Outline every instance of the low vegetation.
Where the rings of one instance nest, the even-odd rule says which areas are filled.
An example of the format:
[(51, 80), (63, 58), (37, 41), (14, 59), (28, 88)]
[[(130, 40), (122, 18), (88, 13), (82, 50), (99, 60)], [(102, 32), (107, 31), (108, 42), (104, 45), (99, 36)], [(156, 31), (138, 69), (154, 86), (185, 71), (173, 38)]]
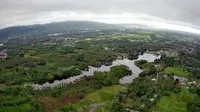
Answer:
[(157, 112), (188, 112), (188, 110), (187, 105), (196, 97), (193, 94), (189, 93), (189, 91), (185, 89), (181, 89), (183, 90), (178, 94), (170, 93), (168, 94), (170, 95), (162, 97), (158, 102), (157, 101), (156, 108)]
[[(200, 91), (198, 82), (200, 78), (200, 47), (199, 43), (200, 41), (197, 37), (174, 33), (170, 32), (138, 30), (134, 31), (126, 30), (110, 30), (107, 29), (99, 31), (91, 31), (83, 32), (74, 30), (55, 36), (49, 36), (45, 35), (36, 37), (22, 38), (15, 38), (0, 40), (4, 45), (0, 50), (6, 49), (9, 58), (0, 61), (0, 111), (5, 112), (44, 112), (87, 112), (94, 108), (91, 107), (92, 104), (102, 104), (96, 108), (98, 112), (125, 112), (129, 110), (136, 110), (142, 112), (200, 112)], [(125, 76), (131, 75), (132, 71), (124, 65), (112, 66), (110, 71), (104, 72), (97, 71), (91, 76), (86, 76), (69, 84), (61, 84), (53, 88), (45, 87), (40, 90), (35, 90), (31, 87), (23, 85), (34, 83), (43, 84), (47, 82), (51, 83), (55, 80), (60, 80), (75, 76), (80, 75), (82, 71), (88, 71), (90, 66), (97, 67), (111, 65), (113, 60), (125, 58), (124, 63), (127, 59), (134, 60), (140, 55), (148, 50), (152, 53), (161, 55), (160, 59), (155, 60), (155, 62), (150, 62), (143, 60), (135, 61), (136, 65), (144, 71), (129, 84), (120, 85), (119, 80)], [(173, 79), (175, 75), (190, 79), (184, 82), (178, 79)]]
[(178, 67), (169, 67), (165, 68), (164, 72), (168, 74), (172, 74), (183, 77), (187, 77), (186, 78), (190, 75), (192, 74), (190, 73), (189, 73), (187, 69)]

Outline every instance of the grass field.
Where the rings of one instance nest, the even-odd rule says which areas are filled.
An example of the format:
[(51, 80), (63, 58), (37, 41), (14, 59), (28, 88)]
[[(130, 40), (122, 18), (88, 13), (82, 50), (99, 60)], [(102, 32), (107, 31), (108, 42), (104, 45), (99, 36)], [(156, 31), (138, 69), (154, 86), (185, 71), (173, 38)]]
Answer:
[[(12, 106), (2, 107), (0, 108), (0, 112), (29, 112), (31, 107), (30, 108), (30, 104), (26, 103), (28, 104), (24, 104), (16, 107), (17, 106)], [(2, 111), (5, 110), (7, 111)]]
[(192, 98), (195, 96), (190, 93), (189, 92), (188, 90), (184, 89), (183, 88), (180, 94), (176, 94), (172, 93), (170, 94), (172, 95), (163, 97), (157, 102), (156, 107), (156, 112), (187, 112), (187, 103), (192, 100)]
[(83, 98), (82, 100), (77, 102), (70, 105), (67, 105), (67, 107), (72, 106), (79, 112), (87, 112), (91, 109), (90, 105), (95, 104), (99, 104), (105, 102), (105, 105), (100, 106), (98, 111), (102, 110), (102, 108), (104, 112), (108, 112), (107, 108), (106, 108), (110, 103), (114, 97), (116, 93), (120, 91), (122, 88), (122, 86), (120, 85), (112, 85), (114, 86), (106, 87), (105, 87), (94, 92), (90, 93)]
[(179, 41), (186, 41), (190, 42), (194, 41), (194, 38), (190, 37), (181, 37), (175, 36), (174, 38)]
[(188, 75), (192, 74), (188, 72), (185, 68), (175, 67), (168, 67), (166, 68), (165, 68), (164, 72), (167, 73), (173, 73), (175, 75), (183, 77), (188, 77)]
[(151, 40), (151, 39), (149, 34), (121, 34), (117, 35), (111, 35), (112, 38), (133, 38), (144, 39)]
[(110, 112), (109, 108), (110, 104), (110, 102), (105, 103), (103, 106), (102, 106), (98, 108), (97, 112)]
[(157, 112), (187, 112), (186, 109), (187, 105), (186, 102), (182, 101), (180, 101), (179, 97), (177, 95), (173, 94), (171, 95), (170, 96), (161, 98), (157, 105), (156, 104), (157, 108)]
[(107, 101), (111, 101), (116, 93), (122, 89), (122, 86), (118, 85), (112, 85), (114, 86), (106, 87), (105, 87), (95, 92), (89, 94), (80, 102), (85, 102), (98, 103)]
[(0, 89), (3, 89), (8, 86), (4, 84), (0, 84)]

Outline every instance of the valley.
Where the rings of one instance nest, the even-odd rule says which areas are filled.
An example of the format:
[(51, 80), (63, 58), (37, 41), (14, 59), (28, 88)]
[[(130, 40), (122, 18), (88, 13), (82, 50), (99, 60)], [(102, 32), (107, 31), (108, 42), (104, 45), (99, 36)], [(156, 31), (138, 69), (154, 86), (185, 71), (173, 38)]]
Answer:
[[(31, 30), (29, 33), (8, 38), (0, 38), (0, 42), (4, 46), (0, 46), (0, 51), (6, 52), (7, 57), (4, 59), (0, 59), (0, 112), (91, 112), (130, 112), (134, 111), (145, 112), (196, 112), (200, 111), (200, 67), (200, 38), (196, 35), (159, 30), (139, 29), (129, 29), (106, 25), (107, 27), (98, 24), (98, 28), (90, 27), (92, 29), (77, 29), (73, 28), (51, 32), (51, 25), (47, 25), (49, 29), (42, 31), (36, 35)], [(87, 23), (89, 28), (92, 23)]]

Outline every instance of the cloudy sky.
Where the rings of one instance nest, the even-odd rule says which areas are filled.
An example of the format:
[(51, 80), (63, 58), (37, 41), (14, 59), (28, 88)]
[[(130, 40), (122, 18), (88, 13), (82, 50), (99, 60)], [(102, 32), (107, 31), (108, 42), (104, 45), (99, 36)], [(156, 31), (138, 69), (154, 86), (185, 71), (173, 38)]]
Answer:
[(160, 28), (173, 29), (192, 32), (196, 33), (200, 33), (200, 0), (0, 0), (0, 28), (16, 25), (24, 25), (53, 22), (57, 21), (74, 20), (83, 20), (96, 21), (110, 23), (132, 23), (145, 24), (149, 26), (159, 27)]

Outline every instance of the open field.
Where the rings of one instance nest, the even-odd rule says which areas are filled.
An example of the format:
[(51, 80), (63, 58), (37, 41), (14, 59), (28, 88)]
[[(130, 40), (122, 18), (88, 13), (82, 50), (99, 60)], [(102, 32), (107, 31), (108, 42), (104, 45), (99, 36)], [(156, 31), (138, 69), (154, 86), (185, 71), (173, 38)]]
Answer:
[(120, 91), (122, 88), (122, 86), (120, 85), (112, 85), (114, 86), (105, 87), (94, 92), (88, 94), (80, 101), (74, 103), (70, 105), (66, 105), (65, 108), (72, 108), (72, 107), (76, 109), (76, 111), (85, 112), (87, 112), (92, 109), (91, 105), (97, 105), (102, 103), (106, 103), (104, 104), (100, 106), (99, 106), (98, 110), (102, 110), (102, 109), (106, 112), (106, 108), (110, 103), (114, 97), (116, 93)]
[(87, 95), (86, 96), (81, 102), (85, 102), (98, 103), (107, 101), (111, 101), (117, 92), (119, 92), (122, 88), (122, 86), (118, 85), (112, 85), (114, 86), (106, 87), (105, 87), (95, 92), (91, 93)]
[(187, 112), (187, 103), (191, 101), (193, 96), (191, 93), (188, 93), (190, 92), (184, 89), (183, 88), (180, 94), (176, 94), (172, 93), (168, 96), (165, 96), (163, 97), (157, 102), (156, 107), (156, 112)]
[(150, 36), (148, 35), (150, 34), (119, 34), (117, 35), (111, 35), (112, 38), (131, 38), (144, 39), (151, 40)]
[(175, 75), (183, 77), (188, 77), (191, 73), (188, 72), (185, 68), (175, 67), (168, 67), (166, 68), (165, 68), (164, 72), (167, 73), (171, 74), (172, 73)]

